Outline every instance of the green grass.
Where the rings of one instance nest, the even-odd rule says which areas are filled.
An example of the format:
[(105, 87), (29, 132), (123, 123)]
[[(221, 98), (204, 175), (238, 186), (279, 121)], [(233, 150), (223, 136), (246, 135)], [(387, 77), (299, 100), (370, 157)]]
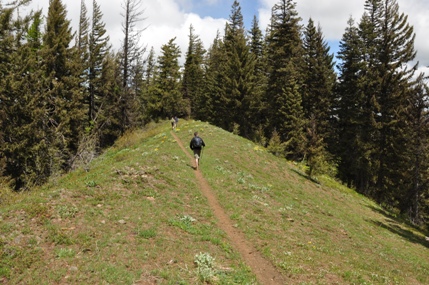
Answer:
[[(90, 165), (89, 171), (79, 170), (57, 178), (42, 188), (16, 195), (4, 189), (0, 190), (0, 284), (256, 284), (255, 277), (230, 243), (225, 233), (217, 228), (216, 219), (198, 185), (191, 160), (179, 147), (170, 132), (170, 122), (166, 121), (126, 135)], [(300, 167), (273, 156), (260, 147), (244, 139), (203, 122), (181, 120), (176, 133), (187, 147), (194, 131), (198, 131), (207, 145), (202, 154), (201, 171), (235, 226), (244, 233), (248, 240), (290, 280), (290, 284), (429, 284), (429, 246), (424, 233), (394, 218), (374, 203), (327, 177), (319, 177), (320, 185), (307, 179)]]

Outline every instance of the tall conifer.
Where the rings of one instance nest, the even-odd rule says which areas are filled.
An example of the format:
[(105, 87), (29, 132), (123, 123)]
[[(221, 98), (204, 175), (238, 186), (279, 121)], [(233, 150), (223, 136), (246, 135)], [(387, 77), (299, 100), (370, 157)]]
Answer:
[(198, 107), (196, 111), (197, 112), (196, 117), (209, 122), (218, 126), (225, 126), (229, 123), (225, 120), (229, 117), (226, 114), (228, 111), (222, 100), (224, 96), (223, 81), (223, 69), (226, 59), (224, 44), (218, 32), (212, 44), (208, 50), (206, 58), (205, 73), (205, 84), (203, 93), (196, 103)]
[(350, 18), (345, 32), (340, 42), (340, 50), (337, 55), (341, 62), (338, 66), (339, 74), (339, 82), (337, 86), (335, 108), (338, 121), (335, 127), (338, 139), (338, 143), (335, 148), (335, 152), (338, 157), (338, 173), (341, 179), (346, 182), (349, 187), (354, 187), (360, 192), (365, 192), (369, 184), (370, 178), (370, 159), (369, 152), (371, 148), (367, 147), (368, 141), (365, 129), (370, 125), (368, 112), (369, 100), (367, 100), (362, 87), (365, 68), (366, 64), (362, 60), (364, 57), (363, 52), (365, 49), (359, 35), (359, 30), (355, 25), (354, 20)]
[(228, 110), (226, 114), (225, 123), (222, 127), (230, 131), (236, 130), (244, 137), (251, 137), (253, 127), (250, 123), (251, 116), (250, 111), (250, 106), (254, 96), (255, 86), (254, 74), (255, 64), (255, 56), (250, 52), (250, 48), (247, 44), (246, 33), (244, 26), (240, 5), (238, 1), (234, 1), (231, 11), (230, 19), (226, 26), (224, 41), (224, 46), (226, 58), (223, 72), (223, 97), (221, 101)]
[(302, 101), (301, 92), (302, 78), (301, 74), (303, 67), (303, 52), (302, 47), (300, 19), (296, 10), (296, 3), (291, 0), (282, 0), (273, 6), (271, 20), (267, 36), (268, 70), (268, 86), (265, 98), (267, 106), (267, 116), (269, 119), (268, 137), (275, 130), (279, 133), (282, 142), (289, 144), (286, 151), (289, 158), (296, 159), (302, 157), (303, 153), (304, 135), (304, 113), (301, 105)]
[(410, 99), (407, 114), (407, 127), (408, 131), (406, 149), (407, 154), (403, 162), (407, 162), (402, 165), (402, 170), (405, 174), (401, 184), (399, 185), (400, 191), (396, 191), (396, 197), (399, 201), (399, 210), (405, 215), (415, 224), (420, 224), (429, 218), (429, 111), (429, 87), (425, 81), (424, 76), (421, 74), (417, 79), (416, 84), (410, 91)]
[(184, 102), (182, 95), (180, 81), (181, 76), (179, 62), (178, 62), (181, 52), (179, 47), (175, 42), (175, 37), (166, 44), (161, 47), (162, 53), (158, 58), (158, 66), (157, 68), (158, 72), (155, 81), (156, 88), (148, 95), (148, 101), (147, 110), (153, 119), (163, 119), (174, 116), (178, 114), (184, 114), (187, 107)]
[(189, 40), (188, 49), (185, 60), (182, 84), (183, 93), (183, 97), (189, 107), (185, 115), (190, 115), (195, 118), (197, 118), (198, 111), (195, 111), (199, 108), (198, 104), (201, 100), (202, 92), (204, 84), (204, 71), (203, 67), (205, 50), (202, 42), (200, 38), (196, 35), (192, 24), (189, 29)]
[(79, 79), (81, 68), (77, 61), (79, 54), (76, 49), (70, 46), (73, 36), (70, 25), (70, 21), (66, 19), (67, 13), (66, 7), (61, 0), (51, 0), (49, 7), (46, 26), (46, 31), (43, 38), (43, 50), (42, 48), (45, 77), (49, 78), (51, 83), (45, 95), (45, 101), (49, 107), (50, 127), (54, 129), (56, 135), (52, 142), (52, 146), (57, 148), (58, 152), (56, 158), (65, 168), (69, 167), (68, 161), (73, 154), (77, 149), (80, 138), (83, 132), (85, 118), (84, 116), (82, 92), (80, 92)]
[(253, 139), (258, 142), (264, 145), (266, 140), (264, 136), (263, 130), (266, 126), (267, 122), (265, 115), (263, 100), (263, 95), (267, 87), (267, 80), (266, 71), (267, 67), (266, 62), (266, 47), (263, 35), (260, 29), (258, 20), (256, 16), (254, 16), (249, 34), (249, 52), (253, 55), (255, 62), (253, 72), (253, 84), (254, 88), (252, 97), (249, 104), (249, 116), (248, 114), (249, 125), (252, 126)]
[(329, 141), (336, 141), (332, 139), (333, 133), (331, 128), (333, 113), (332, 115), (334, 98), (333, 93), (336, 77), (334, 69), (333, 54), (328, 53), (330, 49), (324, 40), (320, 25), (317, 30), (311, 17), (304, 31), (304, 37), (303, 41), (304, 47), (304, 62), (305, 62), (303, 75), (304, 81), (302, 92), (303, 109), (305, 114), (306, 121), (309, 122), (307, 129), (308, 140), (305, 153), (312, 173), (319, 171), (315, 168), (323, 164), (321, 160), (326, 156)]
[(93, 10), (92, 23), (90, 35), (89, 48), (89, 113), (89, 120), (94, 121), (97, 113), (101, 107), (104, 85), (105, 83), (101, 80), (101, 76), (103, 67), (103, 63), (110, 49), (109, 42), (109, 36), (106, 35), (105, 25), (102, 21), (102, 13), (98, 4), (97, 1), (93, 0)]
[(414, 36), (413, 29), (407, 22), (407, 16), (399, 12), (399, 7), (396, 0), (367, 0), (365, 4), (366, 10), (374, 16), (370, 18), (374, 29), (373, 33), (378, 36), (374, 41), (376, 53), (372, 54), (374, 65), (371, 71), (378, 76), (373, 100), (377, 112), (374, 117), (378, 132), (375, 144), (375, 158), (379, 167), (375, 173), (376, 181), (373, 195), (379, 202), (394, 203), (392, 196), (397, 191), (404, 173), (400, 166), (406, 158), (405, 147), (407, 128), (404, 123), (408, 99), (407, 97), (410, 80), (414, 73), (414, 69), (408, 69), (407, 64), (415, 58), (416, 53), (414, 49)]

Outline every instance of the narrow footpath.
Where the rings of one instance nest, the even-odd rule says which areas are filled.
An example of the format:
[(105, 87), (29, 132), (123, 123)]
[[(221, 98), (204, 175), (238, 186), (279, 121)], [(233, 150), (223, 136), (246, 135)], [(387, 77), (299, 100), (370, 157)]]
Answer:
[[(195, 175), (202, 192), (207, 199), (210, 206), (214, 214), (218, 221), (219, 228), (225, 232), (232, 245), (240, 254), (245, 262), (256, 276), (258, 282), (262, 285), (282, 285), (287, 284), (284, 276), (280, 274), (273, 264), (264, 258), (256, 248), (246, 240), (245, 235), (237, 229), (233, 227), (233, 224), (231, 220), (225, 212), (216, 197), (207, 181), (199, 170), (195, 170)], [(170, 132), (180, 147), (192, 162), (191, 166), (195, 164), (194, 158), (187, 150), (184, 146), (183, 142), (179, 139), (174, 132)]]

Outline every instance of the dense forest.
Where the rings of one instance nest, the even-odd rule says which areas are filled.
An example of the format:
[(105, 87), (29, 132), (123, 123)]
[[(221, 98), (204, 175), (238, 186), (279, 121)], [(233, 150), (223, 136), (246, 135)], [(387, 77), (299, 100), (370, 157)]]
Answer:
[(44, 183), (51, 177), (78, 167), (86, 167), (94, 157), (128, 131), (173, 116), (203, 120), (263, 145), (275, 155), (304, 164), (311, 178), (324, 173), (334, 176), (352, 188), (419, 225), (427, 225), (429, 220), (428, 85), (424, 74), (416, 74), (417, 65), (411, 65), (416, 56), (413, 27), (407, 23), (407, 16), (401, 13), (396, 0), (366, 0), (364, 13), (358, 22), (350, 17), (342, 37), (336, 63), (320, 27), (311, 19), (303, 26), (293, 0), (280, 0), (272, 8), (271, 21), (265, 33), (261, 29), (255, 16), (249, 29), (245, 29), (239, 1), (234, 1), (223, 32), (218, 34), (207, 51), (192, 26), (189, 27), (189, 43), (183, 67), (178, 63), (182, 52), (173, 37), (157, 54), (153, 49), (146, 50), (139, 26), (144, 19), (141, 0), (123, 0), (123, 40), (119, 51), (112, 50), (103, 20), (103, 14), (96, 0), (92, 1), (92, 15), (88, 15), (86, 3), (82, 0), (78, 31), (72, 31), (63, 0), (50, 0), (47, 16), (36, 10), (24, 16), (16, 11), (31, 0), (22, 0), (0, 5), (0, 184), (16, 191), (24, 191)]

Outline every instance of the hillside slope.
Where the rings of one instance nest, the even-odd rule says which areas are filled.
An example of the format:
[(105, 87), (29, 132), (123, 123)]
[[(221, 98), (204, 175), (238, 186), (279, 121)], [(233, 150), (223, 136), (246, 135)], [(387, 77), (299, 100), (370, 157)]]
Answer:
[[(181, 120), (177, 130), (173, 133), (167, 121), (125, 136), (114, 146), (89, 165), (89, 171), (79, 170), (59, 178), (42, 188), (16, 195), (1, 191), (0, 198), (0, 284), (347, 284), (429, 284), (429, 244), (424, 234), (396, 220), (372, 202), (331, 180), (316, 184), (306, 178), (294, 165), (273, 156), (251, 142), (205, 123)], [(248, 250), (262, 259), (287, 281), (267, 280), (257, 270), (231, 235), (239, 235)], [(187, 145), (194, 131), (198, 131), (208, 145), (203, 152), (200, 172), (196, 173)], [(203, 179), (230, 224), (226, 229), (219, 222), (219, 213), (213, 210), (213, 204), (202, 190), (199, 176)]]

